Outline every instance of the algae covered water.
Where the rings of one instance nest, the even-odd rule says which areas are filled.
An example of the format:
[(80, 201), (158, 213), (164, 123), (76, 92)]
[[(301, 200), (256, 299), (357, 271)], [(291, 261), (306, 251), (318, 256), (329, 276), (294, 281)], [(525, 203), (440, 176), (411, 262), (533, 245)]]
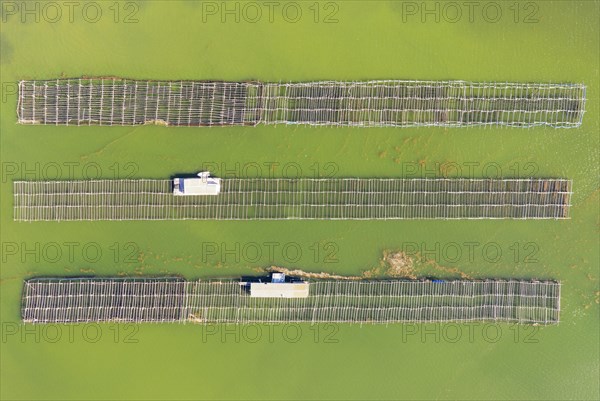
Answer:
[[(599, 6), (597, 2), (479, 2), (471, 8), (460, 3), (359, 1), (317, 2), (90, 2), (32, 2), (28, 13), (20, 2), (2, 1), (1, 38), (2, 106), (0, 128), (2, 166), (1, 397), (14, 399), (598, 399), (599, 370), (598, 121)], [(23, 279), (38, 276), (150, 276), (180, 275), (186, 278), (250, 276), (271, 265), (341, 275), (382, 276), (390, 272), (390, 253), (409, 255), (412, 261), (397, 268), (400, 273), (417, 277), (554, 279), (562, 282), (561, 313), (559, 326), (467, 325), (251, 325), (245, 326), (187, 325), (122, 325), (24, 326), (19, 323)], [(119, 76), (133, 79), (293, 81), (399, 79), (584, 83), (587, 87), (586, 113), (579, 129), (530, 128), (338, 128), (291, 126), (221, 127), (214, 128), (25, 126), (16, 124), (17, 80), (81, 76)], [(313, 221), (13, 222), (13, 180), (148, 178), (161, 179), (208, 169), (218, 177), (438, 177), (573, 178), (571, 220), (537, 221)]]

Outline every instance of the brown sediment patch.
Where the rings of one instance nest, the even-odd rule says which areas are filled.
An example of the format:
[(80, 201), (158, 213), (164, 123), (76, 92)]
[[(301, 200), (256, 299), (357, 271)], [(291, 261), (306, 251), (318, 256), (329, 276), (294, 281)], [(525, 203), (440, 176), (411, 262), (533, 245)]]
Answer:
[(403, 252), (397, 251), (389, 251), (385, 250), (379, 265), (365, 271), (359, 276), (345, 276), (321, 272), (320, 273), (308, 272), (298, 269), (288, 269), (277, 266), (272, 266), (266, 269), (254, 269), (254, 271), (261, 272), (281, 272), (287, 275), (306, 278), (325, 279), (348, 280), (381, 279), (388, 277), (401, 278), (399, 277), (414, 279), (418, 278), (415, 272), (415, 260)]
[(133, 269), (133, 274), (140, 276), (145, 274), (144, 271), (149, 266), (145, 265), (141, 265), (136, 267)]
[(429, 259), (424, 257), (418, 252), (415, 256), (420, 260), (424, 267), (430, 267), (436, 271), (441, 272), (446, 274), (459, 275), (462, 279), (466, 279), (470, 280), (474, 279), (471, 276), (457, 268), (454, 268), (440, 265), (434, 260)]
[(385, 274), (386, 276), (395, 277), (404, 277), (414, 279), (418, 278), (415, 270), (415, 260), (404, 252), (398, 251), (394, 251), (384, 250), (381, 266), (386, 267)]
[(377, 266), (379, 267), (373, 267), (372, 269), (364, 271), (361, 276), (366, 279), (375, 278), (379, 278), (382, 276), (381, 269), (382, 271), (382, 266)]
[(148, 120), (144, 121), (144, 125), (152, 125), (165, 126), (169, 126), (169, 124), (167, 121), (160, 119), (151, 119), (153, 120)]
[(308, 278), (325, 279), (348, 280), (360, 280), (364, 278), (360, 276), (343, 276), (322, 272), (318, 273), (308, 272), (298, 269), (289, 269), (277, 266), (272, 266), (263, 270), (269, 272), (278, 272), (283, 273), (287, 275), (298, 277)]
[(415, 279), (423, 278), (431, 275), (431, 270), (442, 273), (445, 279), (448, 276), (458, 276), (463, 279), (467, 279), (472, 280), (473, 278), (466, 273), (458, 269), (440, 265), (433, 260), (427, 259), (418, 253), (411, 255), (401, 251), (393, 250), (384, 250), (382, 258), (379, 265), (365, 271), (359, 276), (344, 276), (322, 272), (318, 273), (314, 272), (308, 272), (298, 269), (289, 269), (277, 266), (272, 266), (264, 269), (259, 267), (251, 269), (256, 273), (273, 272), (280, 272), (290, 276), (319, 279), (353, 280), (396, 278)]
[(414, 271), (415, 261), (409, 256), (406, 253), (398, 251), (384, 250), (382, 259), (380, 261), (379, 265), (363, 272), (363, 278), (376, 278), (395, 277), (397, 278), (402, 277), (416, 279), (416, 276)]
[(370, 277), (379, 276), (414, 279), (422, 278), (430, 275), (426, 270), (431, 270), (442, 273), (446, 276), (451, 275), (457, 275), (464, 279), (473, 279), (468, 274), (458, 269), (440, 265), (436, 261), (427, 258), (418, 253), (411, 255), (404, 252), (393, 250), (384, 250), (379, 269), (378, 267), (366, 272)]

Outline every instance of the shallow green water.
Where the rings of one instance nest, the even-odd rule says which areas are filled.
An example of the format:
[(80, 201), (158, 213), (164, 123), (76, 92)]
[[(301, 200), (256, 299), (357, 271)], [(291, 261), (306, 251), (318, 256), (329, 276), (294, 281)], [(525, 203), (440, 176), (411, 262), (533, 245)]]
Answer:
[[(98, 23), (87, 23), (76, 10), (72, 24), (65, 15), (58, 23), (25, 21), (3, 8), (1, 35), (2, 108), (0, 116), (2, 171), (2, 290), (1, 396), (7, 399), (221, 398), (234, 399), (456, 399), (598, 399), (599, 370), (598, 241), (598, 163), (599, 11), (597, 2), (539, 2), (534, 23), (524, 23), (525, 4), (515, 24), (513, 2), (499, 3), (503, 14), (497, 23), (487, 22), (480, 12), (471, 24), (466, 13), (455, 23), (410, 14), (402, 2), (338, 2), (337, 23), (323, 23), (324, 16), (336, 9), (320, 4), (319, 23), (314, 23), (313, 2), (300, 2), (303, 15), (296, 24), (286, 21), (278, 7), (270, 24), (265, 4), (258, 2), (265, 14), (255, 23), (207, 14), (201, 3), (155, 1), (140, 3), (136, 23), (115, 23), (112, 2), (99, 4), (104, 13)], [(61, 326), (61, 336), (38, 327), (30, 332), (18, 324), (22, 278), (43, 275), (179, 274), (189, 278), (251, 274), (257, 266), (279, 265), (340, 274), (358, 274), (377, 265), (385, 249), (419, 250), (444, 267), (457, 268), (471, 277), (555, 278), (563, 282), (561, 325), (538, 329), (472, 326), (472, 338), (467, 326), (415, 325), (315, 327), (300, 325), (301, 338), (294, 343), (296, 327), (264, 327), (257, 343), (250, 331), (225, 334), (219, 327), (165, 325), (132, 327), (103, 325), (101, 340), (92, 342), (96, 328)], [(259, 79), (264, 81), (334, 79), (460, 79), (478, 81), (584, 82), (588, 85), (586, 114), (580, 130), (532, 129), (350, 128), (268, 127), (243, 128), (86, 127), (16, 126), (14, 82), (18, 80), (99, 75), (164, 79)], [(217, 163), (216, 174), (253, 175), (258, 164), (263, 175), (323, 175), (376, 177), (439, 175), (439, 165), (446, 163), (451, 176), (503, 176), (566, 177), (574, 179), (572, 220), (564, 221), (181, 222), (16, 223), (12, 221), (12, 180), (96, 177), (165, 178), (179, 172), (196, 172), (203, 163)], [(131, 11), (121, 4), (119, 22)], [(437, 276), (457, 275), (433, 269)], [(454, 343), (456, 329), (463, 335)]]

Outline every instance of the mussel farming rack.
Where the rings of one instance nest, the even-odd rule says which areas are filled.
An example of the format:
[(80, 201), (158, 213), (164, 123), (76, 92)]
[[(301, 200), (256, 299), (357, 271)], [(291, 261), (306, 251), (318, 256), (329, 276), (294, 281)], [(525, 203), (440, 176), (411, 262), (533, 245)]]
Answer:
[(169, 278), (148, 279), (98, 278), (37, 278), (25, 281), (22, 308), (22, 320), (29, 323), (131, 322), (250, 323), (302, 322), (377, 323), (412, 322), (456, 322), (485, 321), (536, 324), (555, 324), (559, 322), (560, 302), (560, 283), (553, 281), (517, 281), (513, 280), (459, 281), (426, 280), (422, 281), (315, 281), (309, 283), (309, 296), (304, 298), (253, 298), (246, 293), (238, 280), (188, 281)]
[(221, 179), (221, 192), (214, 196), (174, 196), (172, 180), (98, 180), (76, 181), (14, 181), (14, 220), (21, 221), (103, 220), (182, 220), (187, 219), (248, 220), (313, 219), (336, 220), (439, 219), (567, 219), (571, 205), (572, 181), (563, 179), (355, 179), (349, 178), (301, 179), (268, 178), (230, 179)]
[(480, 126), (500, 126), (521, 127), (548, 126), (558, 128), (580, 127), (585, 110), (586, 87), (581, 84), (523, 83), (387, 80), (352, 82), (326, 81), (294, 83), (228, 82), (206, 81), (156, 81), (124, 79), (111, 77), (20, 81), (17, 112), (20, 124), (87, 125), (124, 125), (155, 124), (169, 126), (206, 126), (280, 124), (295, 124), (374, 127), (442, 126), (447, 127)]

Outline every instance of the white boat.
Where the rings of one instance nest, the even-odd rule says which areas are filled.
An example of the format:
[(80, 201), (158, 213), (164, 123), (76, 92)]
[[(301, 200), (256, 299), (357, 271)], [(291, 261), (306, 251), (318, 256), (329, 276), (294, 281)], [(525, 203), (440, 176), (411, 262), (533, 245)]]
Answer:
[(173, 194), (176, 196), (189, 196), (212, 195), (218, 195), (220, 192), (221, 179), (219, 178), (210, 177), (210, 172), (205, 171), (197, 174), (198, 178), (188, 178), (178, 177), (173, 180)]
[(251, 281), (240, 281), (240, 285), (247, 291), (249, 292), (250, 297), (259, 298), (307, 298), (309, 295), (309, 282), (295, 278), (286, 278), (285, 273), (274, 272), (270, 274), (270, 279), (259, 278)]

